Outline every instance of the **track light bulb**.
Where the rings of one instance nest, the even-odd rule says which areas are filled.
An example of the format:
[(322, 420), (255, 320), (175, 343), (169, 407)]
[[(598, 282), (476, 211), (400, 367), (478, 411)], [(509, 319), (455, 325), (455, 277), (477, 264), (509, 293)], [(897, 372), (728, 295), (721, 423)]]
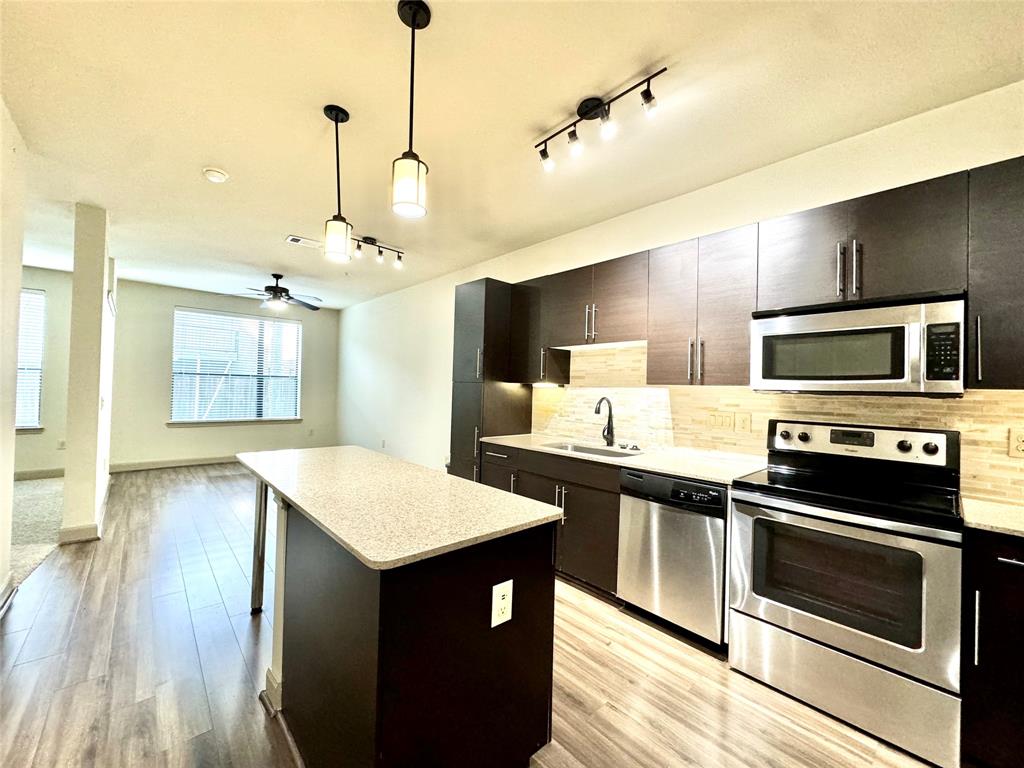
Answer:
[(357, 241), (355, 245), (354, 255), (356, 259), (361, 259), (363, 256), (362, 242)]
[(583, 155), (584, 147), (578, 136), (576, 128), (574, 126), (568, 133), (568, 139), (570, 150), (570, 155), (575, 158)]
[(403, 257), (402, 253), (397, 253), (396, 258), (394, 264), (395, 269), (402, 270), (404, 266), (403, 261)]
[(610, 118), (610, 105), (606, 105), (602, 110), (601, 117), (601, 121), (600, 134), (602, 139), (606, 141), (610, 140), (615, 137), (618, 131), (618, 125)]
[(375, 259), (377, 264), (384, 264), (384, 253), (382, 248), (379, 245), (378, 248), (377, 255)]
[(645, 89), (641, 91), (642, 106), (648, 118), (652, 117), (656, 114), (658, 105), (649, 84)]
[(555, 161), (550, 157), (546, 143), (540, 150), (540, 157), (543, 169), (547, 172), (552, 172), (555, 168)]

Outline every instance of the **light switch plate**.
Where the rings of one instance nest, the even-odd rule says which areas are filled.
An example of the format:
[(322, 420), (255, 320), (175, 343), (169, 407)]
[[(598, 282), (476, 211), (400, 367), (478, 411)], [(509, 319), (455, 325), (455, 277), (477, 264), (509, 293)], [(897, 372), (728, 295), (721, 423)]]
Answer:
[(512, 619), (512, 610), (513, 580), (508, 580), (492, 586), (491, 625), (491, 629)]
[(1015, 458), (1024, 459), (1024, 427), (1011, 427), (1009, 437), (1008, 455)]

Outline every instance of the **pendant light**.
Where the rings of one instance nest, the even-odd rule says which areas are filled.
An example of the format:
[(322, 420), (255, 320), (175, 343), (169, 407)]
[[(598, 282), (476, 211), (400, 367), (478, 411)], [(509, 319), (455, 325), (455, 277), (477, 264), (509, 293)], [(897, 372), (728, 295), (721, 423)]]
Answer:
[(348, 111), (337, 105), (329, 104), (324, 107), (324, 115), (334, 123), (335, 139), (337, 213), (325, 222), (324, 244), (325, 256), (332, 261), (344, 263), (351, 261), (352, 257), (350, 251), (352, 231), (352, 226), (341, 213), (340, 145), (339, 138), (339, 125), (350, 120)]
[(405, 218), (422, 218), (426, 213), (426, 177), (429, 169), (413, 149), (414, 88), (415, 76), (415, 45), (416, 31), (427, 27), (431, 18), (430, 9), (423, 0), (401, 0), (398, 4), (398, 15), (402, 22), (411, 29), (411, 47), (410, 72), (408, 149), (398, 158), (393, 161), (392, 184), (392, 209), (396, 214)]

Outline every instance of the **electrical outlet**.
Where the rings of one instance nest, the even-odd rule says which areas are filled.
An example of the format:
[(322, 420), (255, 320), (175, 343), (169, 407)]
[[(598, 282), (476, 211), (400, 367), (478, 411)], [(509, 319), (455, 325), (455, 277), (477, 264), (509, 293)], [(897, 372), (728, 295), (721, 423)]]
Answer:
[(57, 445), (57, 450), (65, 450), (66, 448), (66, 440), (62, 439), (59, 439)]
[(751, 414), (747, 412), (737, 412), (735, 415), (735, 431), (740, 432), (749, 433), (751, 429)]
[(382, 439), (381, 442), (381, 450), (386, 449), (386, 440)]
[(513, 580), (508, 580), (492, 587), (491, 622), (491, 629), (512, 619), (512, 610)]
[(1024, 459), (1024, 427), (1011, 427), (1009, 431), (1009, 438), (1008, 455), (1011, 457)]

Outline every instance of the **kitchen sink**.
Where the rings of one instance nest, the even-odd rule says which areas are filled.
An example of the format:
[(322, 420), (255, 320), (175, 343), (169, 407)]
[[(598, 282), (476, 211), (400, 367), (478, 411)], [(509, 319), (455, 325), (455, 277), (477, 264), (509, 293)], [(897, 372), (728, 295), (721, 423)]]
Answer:
[(578, 453), (595, 455), (609, 457), (628, 457), (642, 455), (637, 451), (627, 451), (561, 442), (544, 444), (545, 447), (573, 453)]

